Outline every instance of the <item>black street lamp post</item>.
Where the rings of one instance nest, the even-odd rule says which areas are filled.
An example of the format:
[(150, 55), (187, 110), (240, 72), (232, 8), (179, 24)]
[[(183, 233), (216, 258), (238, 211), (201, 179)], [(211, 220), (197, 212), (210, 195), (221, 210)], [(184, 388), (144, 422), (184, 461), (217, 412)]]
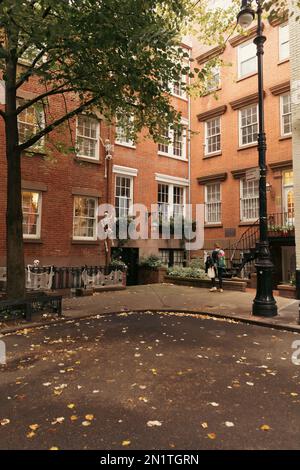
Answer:
[(258, 93), (259, 115), (258, 149), (259, 159), (259, 170), (260, 174), (259, 181), (259, 217), (260, 239), (257, 245), (256, 270), (257, 268), (257, 290), (253, 305), (252, 311), (253, 315), (267, 317), (272, 317), (277, 315), (277, 307), (272, 290), (272, 278), (273, 264), (271, 260), (268, 237), (267, 208), (266, 173), (266, 138), (264, 122), (264, 100), (263, 77), (263, 64), (264, 44), (267, 38), (263, 35), (262, 16), (262, 0), (256, 0), (257, 8), (256, 12), (252, 8), (252, 0), (242, 0), (242, 6), (237, 18), (239, 25), (245, 28), (251, 24), (255, 17), (255, 12), (257, 15), (258, 22), (257, 29), (257, 35), (254, 41), (257, 47), (258, 69)]

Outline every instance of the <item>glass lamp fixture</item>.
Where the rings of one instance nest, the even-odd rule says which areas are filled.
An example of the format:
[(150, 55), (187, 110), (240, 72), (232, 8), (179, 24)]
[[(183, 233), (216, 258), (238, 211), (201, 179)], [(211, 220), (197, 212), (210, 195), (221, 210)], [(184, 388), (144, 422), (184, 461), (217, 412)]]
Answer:
[(238, 15), (237, 20), (239, 25), (244, 29), (248, 28), (251, 24), (254, 19), (255, 15), (254, 11), (251, 7), (251, 1), (247, 0), (243, 0), (242, 3), (242, 7)]

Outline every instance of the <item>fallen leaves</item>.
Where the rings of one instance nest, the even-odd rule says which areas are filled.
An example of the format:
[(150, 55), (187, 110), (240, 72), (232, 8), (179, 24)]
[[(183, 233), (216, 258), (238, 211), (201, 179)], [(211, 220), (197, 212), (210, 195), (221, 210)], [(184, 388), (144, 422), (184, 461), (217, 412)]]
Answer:
[(122, 442), (122, 446), (128, 446), (132, 443), (131, 442), (130, 440), (125, 440), (123, 441)]
[(0, 424), (1, 426), (5, 426), (9, 424), (10, 422), (10, 420), (6, 418), (5, 418), (1, 420), (0, 419)]
[(216, 434), (214, 433), (210, 433), (206, 435), (210, 438), (209, 439), (213, 440), (216, 439)]
[(260, 425), (260, 429), (263, 431), (269, 431), (271, 429), (269, 425), (265, 424), (261, 426)]
[(162, 426), (162, 422), (158, 421), (159, 420), (155, 420), (151, 421), (151, 420), (147, 422), (147, 426), (149, 427)]
[(52, 425), (61, 424), (64, 422), (65, 418), (63, 417), (59, 417), (57, 418), (53, 421), (51, 423)]

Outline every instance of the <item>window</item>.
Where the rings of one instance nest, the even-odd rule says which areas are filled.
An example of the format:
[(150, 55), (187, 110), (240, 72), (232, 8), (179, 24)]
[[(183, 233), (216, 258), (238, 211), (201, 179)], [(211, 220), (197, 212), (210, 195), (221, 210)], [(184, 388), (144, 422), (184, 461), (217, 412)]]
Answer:
[(257, 105), (254, 105), (243, 109), (239, 111), (240, 123), (240, 146), (248, 145), (253, 143), (257, 143), (258, 127), (258, 112)]
[(257, 63), (256, 46), (251, 39), (251, 42), (249, 42), (242, 44), (238, 47), (238, 78), (242, 78), (251, 74), (257, 72)]
[(211, 68), (209, 76), (206, 83), (206, 91), (209, 93), (218, 90), (220, 87), (221, 76), (220, 75), (220, 67), (221, 66), (217, 65)]
[[(174, 125), (174, 129), (170, 128), (163, 130), (161, 136), (167, 142), (159, 143), (158, 146), (158, 153), (162, 155), (171, 157), (179, 159), (186, 159), (186, 146), (187, 142), (186, 135), (186, 128), (183, 126), (175, 127)], [(169, 142), (166, 140), (169, 139)]]
[(241, 200), (241, 221), (248, 221), (257, 220), (259, 216), (259, 180), (249, 180), (243, 179), (240, 184)]
[(294, 225), (295, 209), (294, 185), (294, 179), (293, 170), (288, 170), (283, 172), (283, 204), (284, 216), (283, 221), (284, 225)]
[(99, 140), (100, 134), (99, 130), (100, 126), (98, 120), (92, 117), (84, 115), (79, 115), (77, 119), (77, 132), (76, 136), (77, 148), (77, 156), (84, 158), (88, 158), (92, 159), (99, 160)]
[(40, 238), (41, 232), (41, 201), (42, 197), (40, 193), (36, 192), (26, 191), (22, 191), (22, 201), (23, 223), (23, 238)]
[(221, 187), (220, 183), (216, 183), (212, 184), (205, 185), (205, 223), (210, 224), (221, 223)]
[(130, 135), (133, 129), (132, 128), (134, 117), (131, 115), (126, 115), (120, 116), (120, 114), (117, 118), (116, 123), (116, 129), (115, 142), (120, 145), (131, 147), (132, 147), (136, 146)]
[(163, 264), (169, 266), (169, 267), (176, 266), (180, 266), (180, 267), (184, 266), (184, 251), (182, 250), (164, 249), (160, 249), (159, 251), (161, 260)]
[(221, 151), (221, 136), (220, 117), (218, 117), (205, 122), (205, 155), (207, 155), (215, 153)]
[(167, 127), (163, 129), (160, 135), (164, 142), (158, 144), (158, 152), (161, 153), (168, 154), (169, 152), (169, 141), (168, 143), (169, 135), (169, 131), (168, 127)]
[(281, 135), (283, 136), (290, 135), (292, 132), (292, 125), (291, 104), (291, 97), (290, 93), (287, 93), (287, 94), (280, 96), (281, 121)]
[(131, 177), (123, 176), (116, 176), (115, 200), (116, 216), (119, 218), (125, 217), (124, 218), (128, 217), (130, 210), (130, 208), (133, 202), (133, 180)]
[(281, 61), (285, 60), (289, 58), (289, 26), (290, 25), (286, 24), (285, 25), (281, 25), (279, 28), (279, 60)]
[(97, 199), (94, 198), (77, 196), (74, 199), (74, 208), (73, 231), (73, 238), (80, 240), (84, 239), (87, 240), (96, 240), (96, 213)]
[[(21, 144), (24, 143), (34, 136), (44, 128), (45, 124), (44, 110), (42, 104), (36, 104), (23, 110), (18, 116), (18, 123), (19, 141)], [(43, 147), (44, 143), (44, 138), (42, 138), (32, 146), (35, 148), (39, 148)], [(18, 100), (18, 105), (21, 106), (26, 102), (23, 100)]]
[(169, 185), (171, 184), (158, 183), (158, 205), (159, 213), (163, 219), (168, 219), (171, 217), (184, 217), (185, 199), (185, 188), (181, 186)]

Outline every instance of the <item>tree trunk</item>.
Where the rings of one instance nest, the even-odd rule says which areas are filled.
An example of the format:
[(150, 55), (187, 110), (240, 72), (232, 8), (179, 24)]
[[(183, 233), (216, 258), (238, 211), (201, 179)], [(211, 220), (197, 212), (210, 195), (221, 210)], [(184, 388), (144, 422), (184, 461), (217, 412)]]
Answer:
[(6, 117), (5, 121), (6, 139), (7, 175), (7, 201), (6, 224), (6, 231), (7, 237), (6, 241), (7, 251), (7, 294), (9, 299), (16, 299), (24, 297), (25, 293), (25, 271), (23, 241), (22, 212), (21, 175), (21, 155), (18, 146), (18, 128), (16, 110), (16, 72), (17, 64), (15, 60), (11, 59), (7, 61), (5, 86), (6, 104)]

